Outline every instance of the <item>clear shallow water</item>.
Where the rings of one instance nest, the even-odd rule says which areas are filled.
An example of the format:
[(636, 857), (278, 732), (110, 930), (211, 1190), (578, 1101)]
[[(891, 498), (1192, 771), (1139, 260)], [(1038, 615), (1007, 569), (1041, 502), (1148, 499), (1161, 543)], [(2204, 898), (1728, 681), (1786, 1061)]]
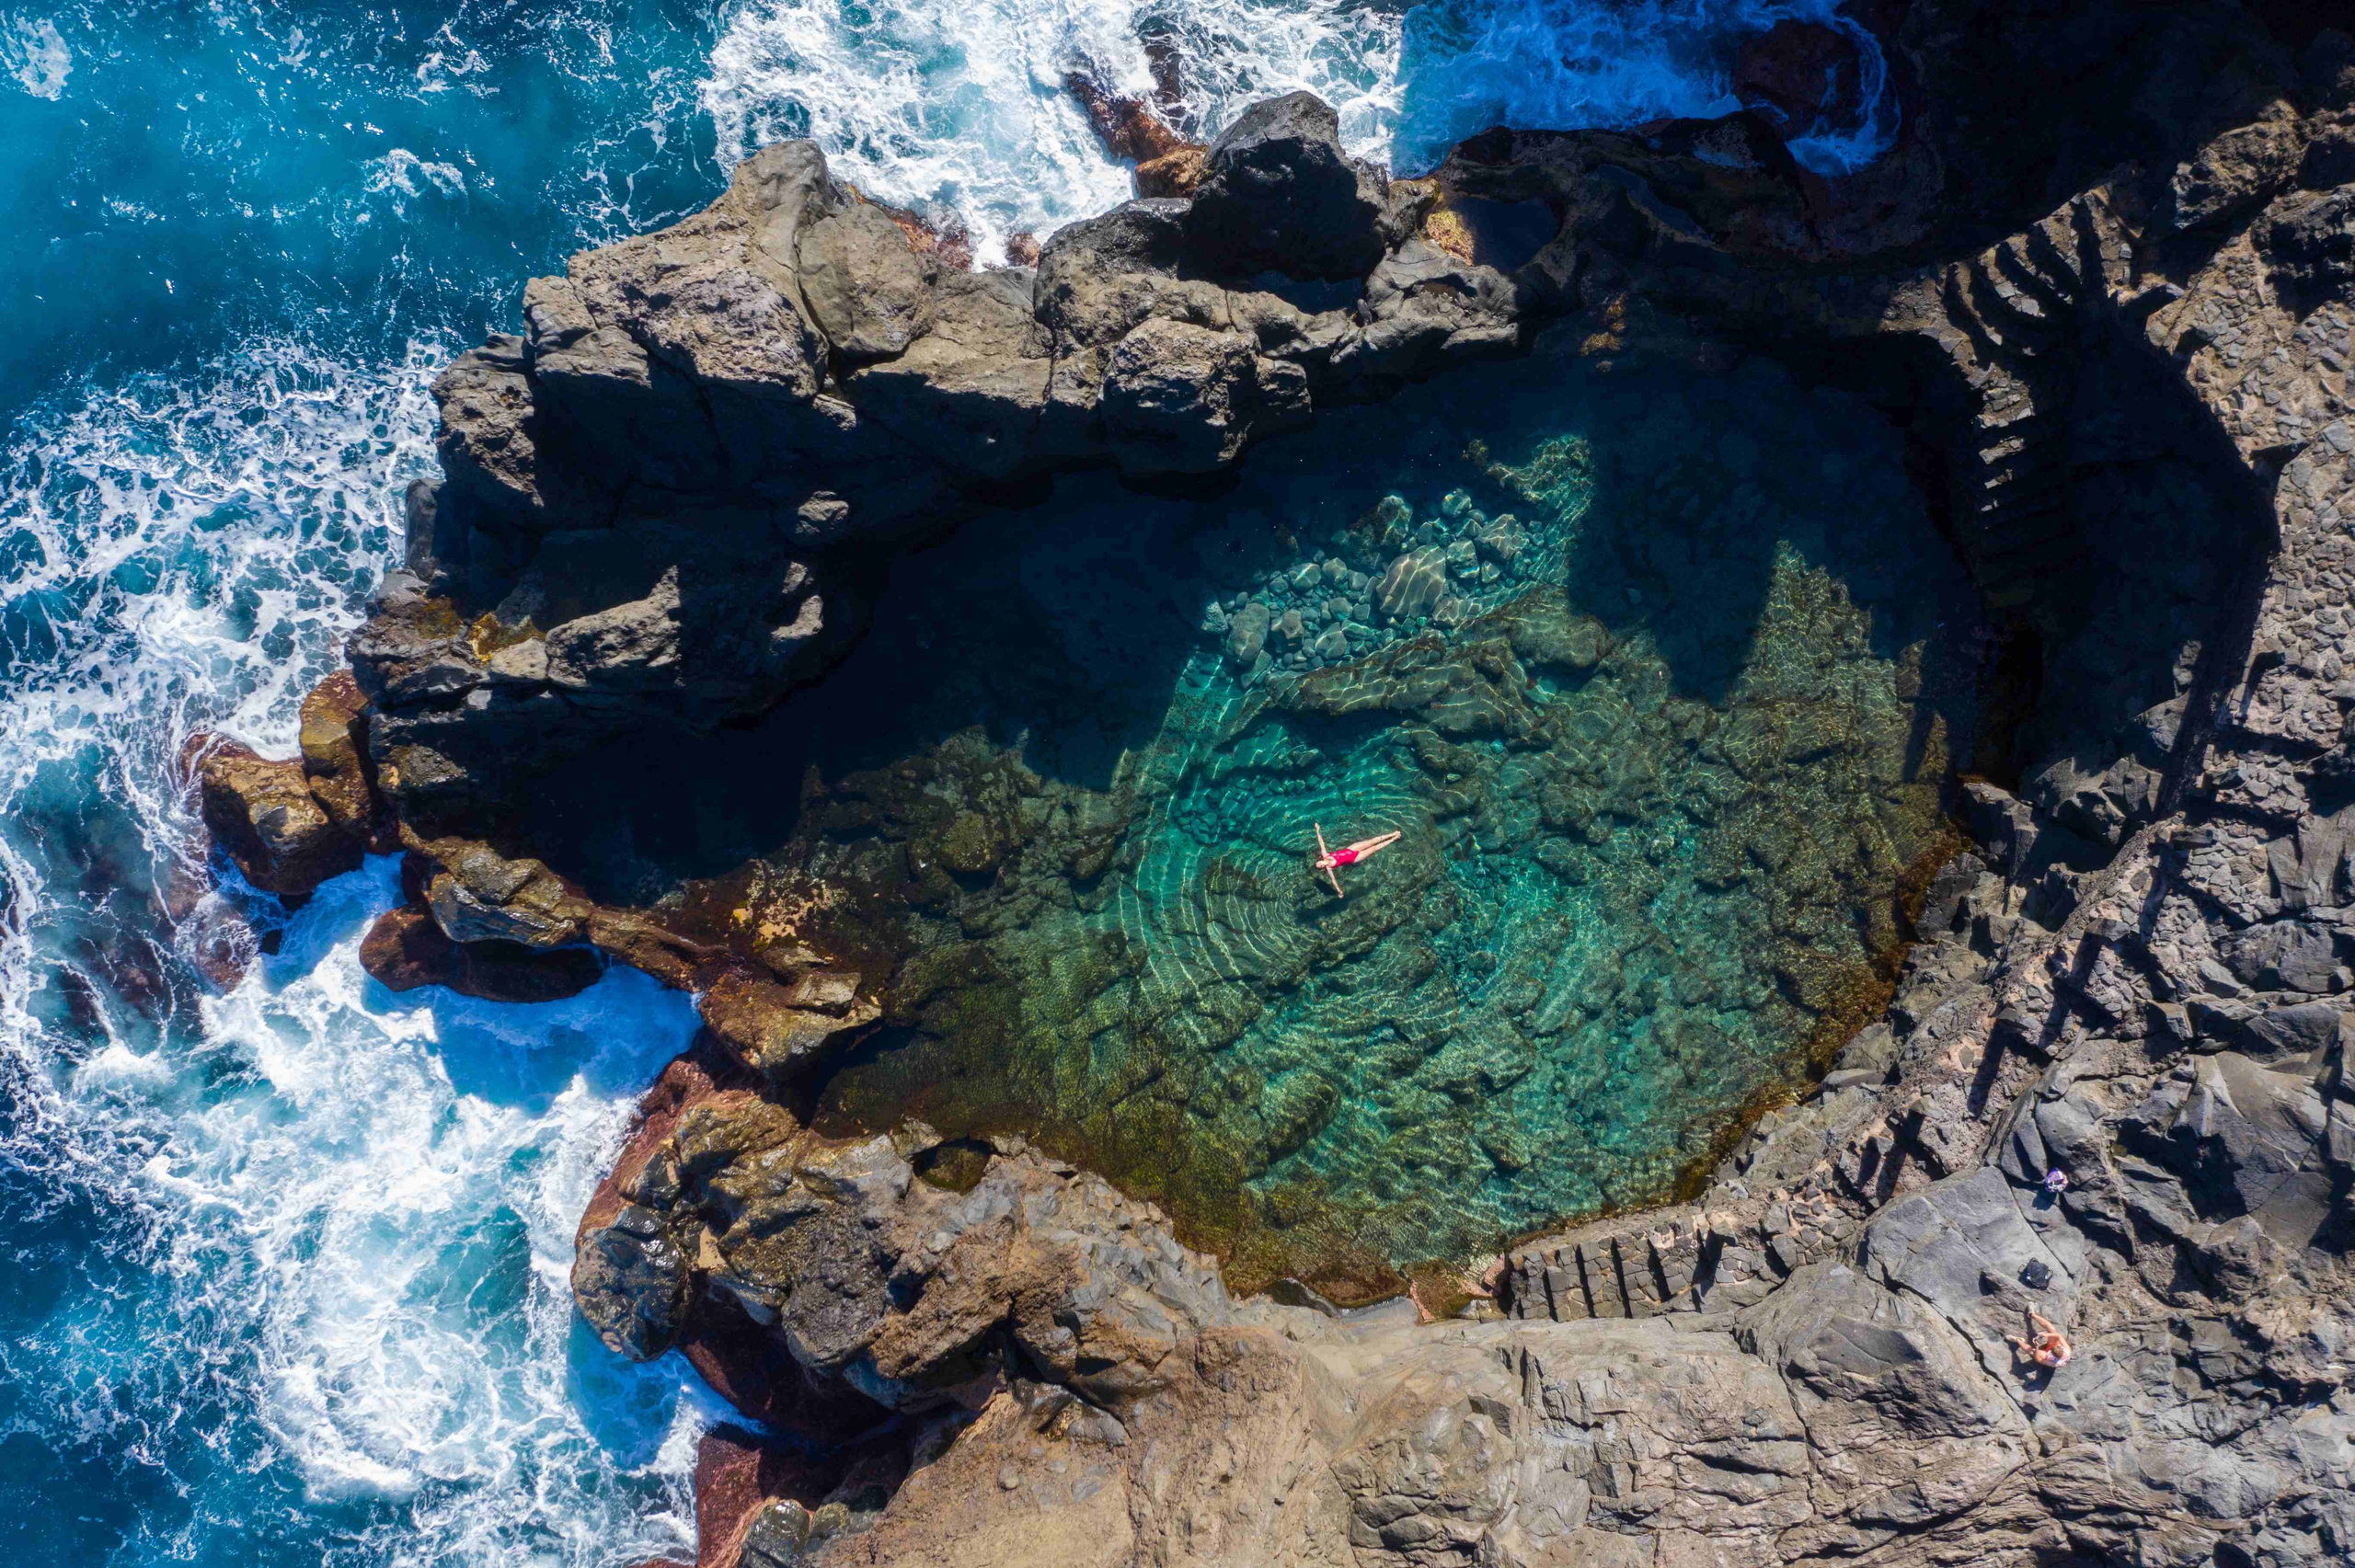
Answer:
[[(649, 763), (617, 755), (583, 766), (599, 803), (585, 841), (550, 849), (627, 898), (630, 856), (687, 830), (718, 864), (760, 853), (755, 869), (682, 892), (681, 915), (812, 947), (886, 986), (883, 1026), (816, 1091), (821, 1116), (876, 1129), (912, 1115), (949, 1134), (1022, 1133), (1161, 1199), (1245, 1288), (1285, 1273), (1355, 1296), (1563, 1219), (1667, 1196), (1752, 1102), (1790, 1090), (1878, 1001), (1902, 876), (1943, 846), (1946, 782), (1971, 731), (1976, 615), (1965, 578), (1906, 481), (1900, 433), (1845, 397), (1808, 394), (1763, 362), (1705, 379), (1675, 365), (1597, 367), (1560, 344), (1528, 361), (1422, 387), (1258, 452), (1235, 491), (1212, 502), (1147, 501), (1091, 475), (1065, 480), (1051, 501), (902, 564), (869, 641), (821, 689), (789, 700), (762, 727)], [(1394, 830), (1402, 841), (1343, 875), (1345, 899), (1308, 868), (1317, 825), (1334, 845)], [(1425, 570), (1428, 593), (1403, 619), (1373, 607), (1374, 580)], [(1219, 626), (1258, 607), (1301, 626), (1239, 651)]]
[[(661, 224), (709, 199), (731, 159), (765, 136), (810, 130), (875, 194), (959, 212), (986, 241), (1100, 209), (1126, 192), (1057, 85), (1083, 52), (1133, 89), (1147, 81), (1140, 33), (1173, 30), (1198, 63), (1186, 89), (1191, 122), (1212, 129), (1246, 98), (1305, 84), (1336, 99), (1356, 145), (1411, 160), (1490, 109), (1472, 88), (1507, 43), (1479, 11), (1432, 44), (1384, 6), (909, 5), (473, 0), (382, 4), (10, 3), (0, 9), (0, 1540), (16, 1557), (122, 1562), (615, 1562), (685, 1544), (684, 1469), (709, 1397), (674, 1363), (627, 1369), (577, 1328), (563, 1286), (573, 1219), (636, 1095), (690, 1027), (685, 1001), (621, 975), (571, 1002), (532, 1011), (384, 994), (356, 971), (357, 935), (393, 895), (382, 864), (324, 889), (233, 993), (213, 995), (191, 960), (269, 904), (201, 891), (170, 759), (190, 731), (223, 728), (269, 750), (291, 748), (299, 693), (326, 670), (396, 544), (398, 490), (431, 467), (429, 378), (457, 349), (512, 322), (523, 280), (582, 246)], [(1627, 63), (1597, 91), (1515, 101), (1537, 120), (1618, 121), (1717, 102), (1711, 6), (1675, 28), (1603, 26), (1570, 11), (1529, 47)]]

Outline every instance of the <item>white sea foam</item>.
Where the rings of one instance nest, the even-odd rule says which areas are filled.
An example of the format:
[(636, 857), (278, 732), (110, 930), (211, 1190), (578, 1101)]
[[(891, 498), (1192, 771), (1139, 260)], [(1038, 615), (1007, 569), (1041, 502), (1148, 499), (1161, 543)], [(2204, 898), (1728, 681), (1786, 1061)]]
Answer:
[(1313, 88), (1340, 107), (1352, 142), (1379, 152), (1391, 113), (1385, 85), (1395, 70), (1396, 21), (1330, 0), (1287, 4), (1226, 0), (971, 0), (864, 5), (849, 0), (739, 0), (727, 7), (703, 93), (724, 157), (738, 157), (778, 138), (810, 136), (825, 147), (837, 173), (875, 196), (962, 218), (987, 260), (1002, 256), (1005, 237), (1020, 231), (1040, 235), (1117, 204), (1131, 193), (1128, 171), (1107, 159), (1063, 78), (1084, 65), (1127, 95), (1150, 96), (1154, 86), (1141, 33), (1174, 32), (1187, 62), (1186, 121), (1216, 128), (1249, 101), (1298, 87)]
[(405, 148), (394, 148), (378, 159), (371, 160), (365, 189), (372, 193), (396, 193), (398, 198), (415, 199), (429, 192), (444, 197), (463, 196), (466, 188), (465, 172), (452, 164), (425, 159)]
[(1553, 128), (1624, 125), (1665, 118), (1717, 115), (1739, 108), (1729, 88), (1735, 41), (1789, 19), (1817, 23), (1854, 40), (1864, 63), (1863, 89), (1872, 111), (1862, 124), (1795, 139), (1793, 154), (1821, 173), (1854, 168), (1878, 155), (1896, 128), (1878, 40), (1842, 10), (1843, 0), (1433, 0), (1408, 14), (1402, 51), (1406, 109), (1397, 132), (1397, 160), (1407, 167), (1428, 166), (1456, 141), (1493, 125)]
[(224, 1423), (256, 1428), (315, 1502), (377, 1520), (337, 1562), (607, 1563), (617, 1551), (652, 1557), (691, 1542), (692, 1442), (714, 1407), (677, 1361), (632, 1368), (603, 1350), (576, 1320), (567, 1282), (573, 1228), (645, 1085), (695, 1027), (688, 1001), (626, 970), (563, 1003), (508, 1008), (431, 990), (394, 997), (358, 968), (359, 935), (398, 896), (390, 859), (324, 887), (237, 989), (160, 1026), (102, 988), (94, 1040), (60, 1030), (41, 999), (62, 958), (132, 943), (150, 914), (92, 902), (116, 896), (88, 868), (180, 853), (192, 826), (169, 778), (172, 746), (189, 729), (222, 727), (266, 750), (291, 749), (300, 693), (327, 668), (396, 544), (401, 484), (430, 468), (431, 378), (448, 349), (420, 342), (395, 364), (354, 364), (281, 340), (177, 381), (145, 380), (32, 413), (0, 463), (0, 624), (9, 641), (0, 708), (0, 1156), (105, 1215), (110, 1251), (135, 1260), (140, 1289), (77, 1293), (35, 1340), (0, 1346), (0, 1378), (55, 1392), (54, 1426), (163, 1466), (190, 1443), (251, 1451)]
[(657, 1461), (678, 1409), (679, 1369), (605, 1370), (603, 1398), (576, 1405), (569, 1271), (573, 1229), (652, 1073), (691, 1039), (696, 1020), (686, 1000), (632, 970), (616, 970), (582, 996), (531, 1008), (483, 1003), (436, 990), (395, 997), (372, 984), (357, 964), (358, 935), (399, 897), (393, 860), (328, 884), (288, 925), (281, 953), (205, 1012), (212, 1047), (249, 1060), (258, 1082), (190, 1121), (173, 1174), (236, 1210), (270, 1305), (259, 1322), (269, 1393), (263, 1413), (319, 1496), (465, 1491), (443, 1525), (466, 1529), (485, 1558), (517, 1526), (580, 1534), (569, 1557), (592, 1556), (613, 1522), (588, 1491), (615, 1465), (641, 1470)]
[(35, 97), (55, 100), (63, 96), (73, 64), (73, 53), (54, 23), (45, 18), (29, 19), (0, 14), (0, 69), (13, 78), (25, 92)]
[(1455, 141), (1494, 124), (1562, 129), (1729, 112), (1730, 40), (1789, 17), (1822, 22), (1857, 40), (1876, 112), (1866, 123), (1796, 141), (1801, 160), (1823, 171), (1859, 166), (1884, 147), (1894, 126), (1878, 44), (1832, 0), (1442, 0), (1412, 9), (1375, 0), (737, 0), (727, 7), (703, 91), (726, 160), (786, 136), (817, 139), (842, 175), (878, 197), (961, 218), (993, 260), (1013, 232), (1040, 234), (1113, 206), (1131, 193), (1126, 170), (1107, 159), (1062, 80), (1083, 63), (1126, 95), (1149, 97), (1154, 86), (1143, 39), (1172, 40), (1183, 63), (1182, 129), (1208, 137), (1258, 98), (1305, 87), (1335, 104), (1350, 150), (1414, 173), (1433, 164)]

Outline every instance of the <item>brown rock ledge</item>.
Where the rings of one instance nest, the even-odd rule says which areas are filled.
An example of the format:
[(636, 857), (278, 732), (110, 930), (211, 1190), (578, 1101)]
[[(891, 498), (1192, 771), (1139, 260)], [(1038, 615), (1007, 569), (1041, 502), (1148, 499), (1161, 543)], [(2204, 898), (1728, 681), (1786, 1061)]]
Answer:
[[(2355, 772), (2347, 761), (2355, 584), (2355, 276), (2345, 246), (2355, 44), (2326, 32), (2292, 63), (2227, 7), (2084, 7), (2065, 37), (1958, 0), (1916, 0), (1890, 38), (1924, 99), (1887, 166), (1840, 190), (1798, 177), (1755, 120), (1614, 137), (1499, 133), (1466, 145), (1435, 180), (1445, 196), (1559, 209), (1563, 231), (1514, 277), (1608, 352), (1671, 310), (1878, 394), (1913, 420), (1961, 555), (2041, 676), (2042, 703), (1970, 808), (1974, 849), (1933, 885), (1899, 994), (1807, 1103), (1766, 1118), (1692, 1206), (1603, 1221), (1511, 1250), (1498, 1303), (1428, 1328), (1396, 1307), (1348, 1316), (1229, 1295), (1151, 1207), (1022, 1146), (821, 1138), (714, 1043), (669, 1075), (584, 1228), (576, 1286), (592, 1323), (626, 1355), (684, 1341), (745, 1402), (837, 1443), (841, 1472), (803, 1478), (714, 1441), (709, 1562), (1749, 1563), (2326, 1563), (2355, 1540), (2354, 1106), (2344, 1074), (2355, 965)], [(581, 725), (639, 724), (691, 690), (690, 721), (739, 711), (808, 674), (820, 571), (729, 610), (782, 635), (778, 662), (706, 679), (685, 569), (598, 603), (541, 568), (535, 603), (557, 631), (511, 643), (548, 517), (600, 502), (584, 475), (540, 459), (588, 427), (542, 416), (594, 382), (652, 418), (677, 416), (684, 376), (720, 412), (669, 452), (745, 435), (726, 415), (735, 395), (836, 419), (863, 385), (844, 349), (910, 320), (979, 322), (997, 284), (880, 289), (820, 352), (779, 249), (814, 209), (769, 199), (808, 172), (787, 155), (757, 163), (700, 227), (580, 268), (522, 342), (495, 345), (445, 383), (453, 490), (415, 510), (436, 594), (397, 591), (355, 648), (382, 783), (417, 849), (491, 919), (550, 918), (683, 985), (750, 959), (627, 910), (575, 907), (559, 872), (451, 846), (433, 813), (493, 803), (519, 750), (576, 722), (515, 717), (563, 681), (609, 704)], [(1047, 248), (1030, 326), (1013, 322), (963, 389), (1039, 358), (1038, 429), (1074, 387), (1099, 422), (1112, 347), (1209, 299), (1155, 258), (1184, 215), (1146, 202)], [(1295, 364), (1315, 397), (1375, 392), (1339, 374), (1383, 326), (1351, 322), (1342, 349), (1246, 356)], [(822, 534), (872, 502), (829, 492), (771, 501), (787, 538)], [(2077, 1354), (2049, 1374), (2010, 1354), (2030, 1307), (2065, 1328)], [(1191, 414), (1163, 440), (1230, 464), (1248, 441)], [(802, 1388), (891, 1413), (869, 1456), (846, 1429), (867, 1407), (810, 1408)], [(1168, 445), (1080, 422), (1143, 472)], [(642, 281), (658, 275), (711, 313), (665, 317)], [(1353, 211), (1356, 174), (1324, 162), (1318, 196)], [(761, 355), (705, 329), (737, 315), (763, 324)], [(2107, 716), (2146, 679), (2165, 689), (2122, 725)], [(696, 249), (718, 234), (760, 288)], [(1218, 231), (1246, 255), (1259, 241), (1246, 212)], [(958, 483), (1018, 472), (963, 458)]]

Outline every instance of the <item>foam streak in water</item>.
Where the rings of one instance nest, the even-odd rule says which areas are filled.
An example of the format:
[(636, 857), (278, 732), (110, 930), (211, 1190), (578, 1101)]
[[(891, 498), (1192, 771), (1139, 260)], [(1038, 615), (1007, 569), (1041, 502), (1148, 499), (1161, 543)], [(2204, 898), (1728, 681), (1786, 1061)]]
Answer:
[(358, 968), (358, 936), (398, 895), (390, 860), (327, 886), (282, 931), (280, 949), (225, 998), (202, 998), (162, 953), (155, 908), (192, 833), (169, 759), (180, 734), (218, 727), (274, 750), (291, 748), (299, 695), (336, 658), (397, 536), (400, 486), (430, 467), (431, 379), (448, 349), (426, 340), (384, 366), (355, 365), (280, 339), (176, 382), (150, 376), (40, 410), (0, 467), (0, 634), (8, 648), (0, 716), (0, 1156), (15, 1299), (0, 1313), (0, 1428), (97, 1472), (82, 1518), (129, 1532), (145, 1554), (199, 1561), (601, 1563), (620, 1542), (654, 1555), (688, 1539), (684, 1479), (706, 1395), (683, 1399), (683, 1368), (626, 1368), (575, 1323), (567, 1279), (573, 1226), (647, 1082), (694, 1030), (686, 1000), (626, 971), (567, 1003), (523, 1010), (430, 992), (392, 999)]
[(1354, 143), (1379, 148), (1395, 109), (1388, 97), (1396, 63), (1396, 20), (1337, 0), (1210, 5), (1199, 0), (975, 0), (970, 4), (851, 4), (846, 0), (748, 0), (729, 8), (703, 91), (725, 155), (740, 156), (780, 137), (812, 137), (826, 148), (838, 174), (879, 198), (958, 216), (973, 231), (983, 260), (1001, 258), (1009, 234), (1040, 233), (1109, 209), (1131, 194), (1127, 170), (1108, 161), (1062, 78), (1085, 65), (1126, 95), (1150, 98), (1155, 89), (1143, 40), (1171, 39), (1186, 63), (1184, 122), (1214, 130), (1255, 99), (1305, 86), (1337, 103)]
[(975, 233), (984, 260), (999, 259), (1010, 233), (1040, 233), (1105, 210), (1131, 194), (1126, 170), (1108, 161), (1062, 78), (1083, 64), (1122, 94), (1150, 99), (1156, 91), (1146, 44), (1173, 46), (1182, 68), (1182, 102), (1162, 108), (1189, 134), (1210, 137), (1255, 100), (1304, 87), (1334, 103), (1350, 149), (1413, 174), (1435, 164), (1456, 141), (1493, 125), (1571, 129), (1731, 112), (1730, 69), (1737, 41), (1792, 19), (1824, 25), (1855, 42), (1868, 111), (1858, 124), (1821, 126), (1792, 143), (1799, 160), (1822, 173), (1859, 167), (1885, 148), (1896, 126), (1879, 43), (1832, 0), (1438, 0), (1411, 9), (1361, 0), (983, 0), (954, 6), (921, 0), (867, 6), (844, 0), (741, 0), (728, 10), (702, 91), (727, 157), (787, 136), (818, 140), (843, 175), (874, 196), (958, 218)]

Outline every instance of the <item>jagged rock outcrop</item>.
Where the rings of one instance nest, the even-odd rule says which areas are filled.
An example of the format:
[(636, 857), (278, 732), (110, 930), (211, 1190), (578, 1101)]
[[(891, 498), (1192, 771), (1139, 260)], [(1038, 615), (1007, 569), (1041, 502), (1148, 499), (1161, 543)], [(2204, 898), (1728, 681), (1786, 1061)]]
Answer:
[[(1745, 1563), (2322, 1563), (2355, 1544), (2355, 1101), (2345, 1074), (2355, 989), (2355, 545), (2354, 43), (2326, 32), (2292, 59), (2228, 7), (2085, 7), (2064, 39), (1964, 0), (1917, 0), (1889, 39), (1915, 111), (1882, 165), (1832, 187), (1800, 177), (1766, 115), (1581, 135), (1488, 133), (1424, 183), (1383, 181), (1343, 158), (1311, 104), (1270, 107), (1208, 153), (1192, 200), (1143, 200), (1053, 236), (1034, 272), (955, 273), (792, 145), (751, 159), (714, 208), (676, 229), (591, 254), (527, 295), (527, 333), (466, 355), (443, 381), (446, 484), (410, 497), (410, 563), (350, 649), (366, 715), (323, 697), (300, 764), (227, 758), (206, 815), (258, 887), (357, 859), (367, 786), (399, 815), (417, 898), (381, 941), (502, 941), (556, 956), (592, 945), (701, 994), (711, 1035), (669, 1073), (582, 1225), (573, 1286), (594, 1330), (633, 1357), (676, 1348), (748, 1415), (846, 1445), (822, 1473), (788, 1474), (732, 1436), (712, 1444), (706, 1562)], [(781, 939), (747, 948), (662, 913), (597, 903), (556, 868), (454, 830), (541, 766), (656, 724), (725, 725), (816, 674), (857, 626), (857, 559), (1061, 465), (1104, 459), (1155, 483), (1218, 472), (1318, 408), (1520, 344), (1542, 313), (1574, 313), (1590, 355), (1614, 356), (1673, 312), (1862, 392), (1908, 422), (1957, 546), (2000, 628), (1989, 668), (2018, 708), (1962, 803), (1972, 844), (1923, 890), (1897, 994), (1804, 1102), (1764, 1115), (1693, 1201), (1517, 1244), (1487, 1280), (1419, 1281), (1427, 1326), (1406, 1303), (1340, 1315), (1295, 1289), (1238, 1302), (1152, 1207), (1021, 1145), (814, 1132), (795, 1112), (796, 1076), (873, 1017), (873, 977)], [(998, 856), (987, 822), (937, 834), (949, 874), (982, 875)], [(1259, 607), (1224, 624), (1225, 652), (1247, 665), (1286, 632)], [(2015, 1352), (2032, 1310), (2068, 1333), (2074, 1356), (2045, 1369)], [(1372, 583), (1395, 614), (1433, 609), (1431, 571)]]
[[(1660, 172), (1657, 144), (1613, 161), (1522, 138), (1442, 171), (1442, 201), (1565, 200), (1571, 241), (1544, 262), (1605, 283), (1595, 352), (1641, 330), (1642, 312), (1670, 303), (1807, 361), (1827, 341), (1950, 456), (1939, 476), (1963, 555), (2041, 697), (2016, 737), (2020, 791), (1975, 783), (1964, 800), (1974, 845), (1923, 890), (1916, 945), (1888, 1014), (1852, 1041), (1809, 1102), (1765, 1116), (1694, 1204), (1606, 1220), (1513, 1249), (1498, 1275), (1501, 1304), (1437, 1326), (1175, 1290), (1163, 1334), (1065, 1374), (1025, 1348), (938, 1457), (918, 1464), (852, 1546), (816, 1542), (814, 1560), (1381, 1562), (2326, 1562), (2355, 1541), (2355, 1432), (2344, 1350), (2355, 1321), (2355, 1104), (2344, 1080), (2355, 861), (2349, 853), (2347, 518), (2355, 517), (2354, 304), (2338, 270), (2338, 148), (2355, 104), (2344, 42), (2326, 37), (2247, 114), (2194, 105), (2199, 141), (2165, 158), (2125, 163), (2024, 226), (1909, 271), (1801, 277), (1765, 264), (1792, 229), (1742, 205), (1741, 180), (1773, 183), (1771, 160)], [(1065, 1300), (1066, 1276), (1011, 1241), (995, 1247), (982, 1310), (1018, 1345), (1026, 1291)], [(899, 1242), (871, 1264), (910, 1288), (864, 1295), (879, 1345), (936, 1288)], [(978, 1192), (1086, 1183), (1017, 1151), (989, 1156)], [(882, 1235), (951, 1202), (887, 1165)], [(2016, 1352), (2032, 1310), (2068, 1332), (2074, 1356), (2044, 1369)], [(1065, 1244), (1086, 1253), (1107, 1226), (1132, 1253), (1138, 1217), (1083, 1205)], [(2247, 55), (2215, 77), (2249, 108)], [(1228, 623), (1229, 653), (1270, 635), (1267, 624)]]
[(704, 730), (761, 713), (840, 655), (862, 620), (861, 555), (945, 525), (1009, 486), (1057, 468), (1108, 459), (1141, 480), (1208, 475), (1232, 465), (1253, 442), (1303, 425), (1320, 403), (1376, 398), (1409, 378), (1520, 346), (1533, 303), (1524, 281), (1416, 240), (1432, 192), (1343, 155), (1332, 109), (1302, 93), (1254, 109), (1209, 149), (1192, 200), (1142, 200), (1054, 235), (1033, 267), (962, 273), (914, 245), (894, 216), (833, 179), (813, 145), (778, 144), (744, 162), (720, 200), (684, 224), (574, 258), (565, 277), (533, 280), (524, 295), (524, 332), (465, 354), (441, 379), (442, 486), (410, 496), (408, 570), (390, 578), (350, 658), (372, 706), (371, 751), (384, 791), (409, 815), (475, 811), (604, 738), (650, 722)]
[(365, 830), (338, 818), (336, 792), (321, 795), (303, 760), (270, 761), (235, 741), (213, 741), (204, 746), (195, 774), (201, 815), (213, 840), (254, 888), (289, 898), (306, 896), (327, 878), (357, 868), (366, 846)]
[(582, 946), (543, 951), (507, 940), (454, 941), (442, 929), (430, 910), (406, 904), (380, 917), (364, 937), (359, 954), (363, 969), (396, 993), (437, 984), (468, 996), (502, 1002), (542, 1002), (579, 994), (602, 978), (604, 967), (595, 953)]

